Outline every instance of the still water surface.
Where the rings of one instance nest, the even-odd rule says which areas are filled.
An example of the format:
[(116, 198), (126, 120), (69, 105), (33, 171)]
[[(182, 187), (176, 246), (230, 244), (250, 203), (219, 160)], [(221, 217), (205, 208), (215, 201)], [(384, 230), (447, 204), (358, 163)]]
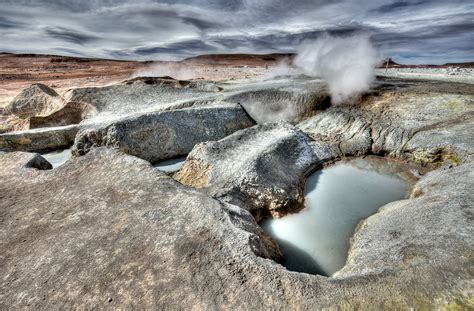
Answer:
[(329, 276), (341, 269), (344, 265), (347, 257), (350, 239), (358, 223), (362, 220), (377, 212), (378, 208), (392, 201), (403, 199), (409, 187), (405, 181), (396, 175), (373, 170), (368, 159), (358, 159), (351, 162), (343, 162), (316, 172), (307, 179), (305, 190), (308, 207), (296, 214), (288, 215), (279, 219), (267, 219), (261, 222), (263, 229), (278, 241), (282, 252), (285, 258), (283, 264), (289, 270)]
[(42, 154), (42, 156), (52, 164), (53, 168), (54, 168), (58, 167), (62, 165), (70, 158), (71, 158), (71, 150), (69, 149), (64, 149), (66, 150), (59, 151), (55, 151), (50, 153)]
[(179, 170), (184, 163), (186, 159), (186, 156), (182, 157), (166, 160), (158, 163), (154, 165), (154, 167), (162, 171), (167, 172), (173, 172)]

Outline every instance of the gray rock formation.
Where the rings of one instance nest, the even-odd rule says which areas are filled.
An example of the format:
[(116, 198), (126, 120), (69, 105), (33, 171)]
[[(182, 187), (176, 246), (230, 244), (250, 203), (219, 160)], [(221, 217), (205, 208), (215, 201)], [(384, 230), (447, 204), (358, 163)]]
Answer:
[(93, 147), (101, 146), (116, 147), (128, 154), (134, 155), (153, 163), (158, 161), (183, 155), (189, 153), (195, 144), (206, 141), (220, 139), (238, 130), (252, 126), (254, 123), (240, 106), (231, 104), (212, 107), (187, 109), (150, 113), (136, 115), (118, 120), (106, 125), (81, 130), (78, 134), (72, 151), (74, 155), (84, 155)]
[(3, 115), (0, 121), (0, 133), (28, 130), (37, 128), (48, 127), (59, 127), (74, 124), (78, 124), (83, 120), (97, 113), (96, 109), (92, 106), (86, 103), (72, 102), (68, 102), (61, 97), (58, 93), (48, 86), (39, 84), (33, 84), (29, 87), (23, 90), (7, 107), (3, 108), (1, 112)]
[(79, 129), (79, 125), (68, 125), (70, 126), (47, 128), (43, 128), (24, 131), (0, 134), (0, 150), (5, 151), (17, 151), (40, 152), (46, 152), (61, 149), (69, 148), (74, 142), (75, 136)]
[(68, 102), (62, 107), (58, 110), (46, 116), (34, 116), (29, 119), (29, 129), (52, 127), (56, 127), (69, 125), (74, 124), (79, 124), (83, 120), (97, 113), (95, 108), (88, 104), (82, 103)]
[[(341, 156), (350, 155), (360, 155), (370, 153), (380, 155), (387, 155), (412, 160), (422, 164), (429, 164), (445, 157), (466, 157), (471, 152), (472, 130), (474, 119), (474, 85), (458, 90), (456, 85), (443, 84), (444, 89), (430, 83), (419, 83), (411, 85), (407, 84), (397, 90), (380, 88), (379, 92), (366, 98), (361, 106), (350, 106), (332, 107), (311, 118), (300, 123), (298, 127), (315, 139), (325, 144)], [(427, 88), (431, 88), (431, 92), (427, 92)]]
[[(474, 195), (471, 190), (474, 185), (474, 162), (470, 162), (451, 169), (440, 169), (429, 173), (416, 184), (409, 199), (390, 203), (381, 208), (379, 212), (360, 223), (352, 242), (348, 260), (345, 267), (335, 275), (336, 279), (359, 275), (368, 275), (392, 271), (400, 274), (401, 279), (413, 274), (415, 269), (424, 270), (423, 277), (425, 282), (433, 282), (438, 285), (441, 279), (453, 294), (461, 288), (472, 288), (472, 280), (468, 281), (466, 277), (472, 274), (473, 262), (471, 256), (474, 245), (474, 231), (472, 214), (474, 206)], [(464, 273), (457, 281), (449, 275), (458, 275)]]
[(43, 84), (36, 83), (25, 89), (18, 95), (3, 109), (3, 114), (8, 115), (12, 114), (24, 118), (39, 115), (47, 115), (51, 112), (61, 107), (65, 104), (64, 101), (58, 93), (51, 88)]
[(197, 145), (188, 156), (185, 162), (175, 177), (181, 183), (203, 189), (212, 196), (219, 199), (242, 207), (252, 212), (260, 220), (261, 215), (270, 214), (277, 217), (290, 211), (296, 211), (304, 207), (303, 187), (305, 176), (321, 162), (314, 151), (309, 137), (293, 126), (284, 122), (253, 126), (255, 127), (239, 131), (219, 141), (207, 142)]
[(473, 204), (469, 191), (473, 187), (472, 164), (432, 173), (421, 179), (411, 199), (393, 203), (366, 221), (353, 238), (348, 265), (334, 278), (290, 272), (269, 258), (279, 258), (275, 246), (261, 231), (249, 213), (238, 207), (216, 201), (199, 191), (179, 184), (146, 162), (110, 149), (99, 148), (83, 157), (75, 158), (57, 169), (45, 171), (24, 168), (24, 161), (15, 154), (0, 154), (0, 209), (1, 263), (3, 276), (0, 280), (0, 308), (26, 308), (45, 309), (68, 308), (93, 308), (228, 309), (352, 309), (467, 308), (472, 297), (466, 290), (472, 287), (472, 270), (473, 228), (470, 222)]
[(183, 87), (179, 87), (179, 80), (170, 80), (155, 78), (137, 78), (133, 80), (128, 80), (121, 84), (113, 85), (105, 87), (92, 87), (71, 89), (65, 93), (64, 97), (68, 101), (88, 104), (96, 108), (99, 113), (108, 113), (112, 115), (124, 116), (129, 114), (153, 110), (153, 111), (169, 109), (183, 101), (190, 102), (194, 99), (206, 98), (218, 96), (213, 92), (205, 91), (197, 88)]
[[(135, 115), (81, 132), (76, 141), (76, 151), (84, 154), (53, 170), (45, 159), (38, 154), (0, 152), (0, 268), (0, 309), (107, 309), (111, 308), (176, 309), (240, 309), (245, 310), (306, 309), (472, 309), (474, 229), (472, 225), (474, 176), (472, 126), (473, 86), (425, 82), (397, 82), (365, 97), (360, 105), (329, 108), (295, 127), (283, 123), (261, 125), (235, 132), (254, 123), (238, 106), (198, 108)], [(361, 155), (370, 153), (401, 158), (426, 165), (431, 171), (416, 182), (408, 199), (390, 203), (360, 224), (353, 237), (346, 266), (331, 278), (288, 271), (278, 263), (281, 257), (278, 247), (261, 229), (246, 209), (282, 207), (301, 198), (297, 185), (301, 177), (320, 163), (348, 155)], [(61, 146), (78, 127), (66, 127), (0, 135), (0, 150), (30, 149)], [(197, 146), (176, 178), (201, 189), (193, 189), (174, 180), (145, 161), (117, 150), (137, 154), (151, 161), (179, 153), (183, 144), (190, 150), (198, 141), (218, 140), (233, 132), (231, 137)], [(135, 102), (154, 85), (138, 85)], [(168, 88), (189, 93), (197, 90)]]
[(224, 99), (229, 102), (240, 103), (257, 123), (274, 122), (282, 120), (287, 121), (294, 124), (314, 115), (317, 111), (327, 108), (330, 104), (330, 97), (324, 85), (320, 82), (316, 82), (295, 79), (287, 81), (288, 80), (279, 81), (274, 84), (269, 82), (259, 85), (258, 88), (251, 87), (241, 90)]
[(194, 89), (211, 92), (218, 92), (224, 90), (213, 82), (201, 80), (178, 80), (168, 76), (162, 77), (138, 77), (124, 81), (123, 84), (126, 85), (136, 85), (138, 84), (166, 86), (174, 88), (189, 88)]

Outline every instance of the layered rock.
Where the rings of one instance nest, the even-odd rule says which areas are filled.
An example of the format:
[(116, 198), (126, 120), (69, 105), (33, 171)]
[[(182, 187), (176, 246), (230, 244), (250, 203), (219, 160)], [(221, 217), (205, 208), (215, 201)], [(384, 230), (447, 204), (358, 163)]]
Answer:
[(76, 155), (85, 155), (92, 147), (104, 146), (117, 148), (127, 153), (149, 161), (153, 163), (162, 160), (187, 154), (198, 143), (222, 138), (231, 134), (238, 130), (252, 126), (254, 123), (240, 106), (227, 104), (215, 107), (196, 108), (141, 114), (123, 118), (106, 125), (102, 125), (81, 130), (78, 134), (72, 152)]
[(202, 143), (196, 146), (188, 156), (186, 161), (175, 176), (178, 181), (184, 184), (203, 189), (212, 196), (226, 202), (248, 209), (260, 219), (260, 215), (271, 214), (275, 216), (300, 209), (304, 206), (303, 185), (305, 176), (321, 162), (313, 147), (311, 140), (307, 135), (288, 123), (282, 122), (258, 125), (251, 128), (239, 131), (221, 140)]
[(79, 129), (79, 125), (68, 125), (70, 126), (37, 129), (0, 134), (0, 150), (7, 151), (19, 151), (40, 152), (44, 152), (67, 148), (71, 146), (74, 142), (75, 136)]
[(443, 84), (444, 90), (437, 92), (426, 92), (427, 84), (420, 83), (413, 85), (407, 85), (395, 92), (390, 87), (387, 91), (382, 87), (378, 93), (368, 96), (360, 106), (348, 106), (332, 107), (311, 118), (300, 123), (298, 127), (318, 141), (322, 142), (334, 150), (341, 156), (352, 155), (360, 155), (370, 153), (380, 155), (388, 154), (392, 156), (416, 161), (423, 164), (429, 164), (445, 155), (457, 154), (461, 157), (467, 157), (472, 139), (472, 130), (474, 118), (474, 87), (468, 86), (460, 91), (455, 84), (450, 88)]

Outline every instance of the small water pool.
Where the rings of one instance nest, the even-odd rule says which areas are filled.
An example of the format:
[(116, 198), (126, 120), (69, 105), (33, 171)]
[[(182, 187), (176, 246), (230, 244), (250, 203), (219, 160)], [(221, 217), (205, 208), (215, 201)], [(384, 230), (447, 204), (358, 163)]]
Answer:
[(305, 190), (307, 207), (297, 214), (288, 215), (279, 219), (265, 219), (260, 223), (263, 229), (277, 240), (284, 257), (283, 265), (289, 270), (329, 276), (341, 269), (344, 265), (348, 254), (349, 242), (358, 223), (362, 220), (377, 212), (378, 208), (390, 202), (404, 198), (409, 188), (408, 183), (397, 175), (384, 172), (380, 168), (380, 161), (376, 163), (379, 169), (375, 170), (374, 165), (369, 159), (359, 159), (348, 162), (343, 162), (316, 172), (307, 179)]
[(70, 149), (66, 149), (61, 151), (56, 151), (44, 154), (41, 155), (52, 164), (53, 168), (56, 168), (62, 165), (70, 158), (71, 158), (71, 151)]
[(167, 172), (173, 172), (179, 170), (184, 163), (186, 159), (186, 155), (178, 158), (166, 160), (158, 163), (154, 165), (154, 167), (162, 171)]

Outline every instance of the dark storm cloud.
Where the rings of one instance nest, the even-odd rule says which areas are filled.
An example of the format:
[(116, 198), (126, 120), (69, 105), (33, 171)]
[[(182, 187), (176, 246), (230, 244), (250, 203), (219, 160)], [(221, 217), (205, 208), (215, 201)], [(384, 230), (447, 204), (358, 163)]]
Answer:
[(144, 59), (179, 58), (206, 53), (221, 53), (244, 52), (254, 53), (291, 52), (303, 41), (317, 38), (326, 32), (336, 35), (348, 35), (359, 32), (368, 32), (383, 56), (390, 56), (402, 61), (438, 62), (472, 60), (474, 47), (474, 3), (470, 0), (414, 0), (410, 1), (396, 0), (293, 0), (111, 0), (3, 0), (0, 12), (0, 51), (17, 52), (58, 53), (96, 57), (108, 57), (128, 59)]
[(202, 30), (215, 29), (216, 29), (222, 26), (222, 24), (215, 22), (203, 20), (198, 18), (190, 17), (180, 17), (183, 22), (189, 24), (193, 25)]
[(427, 3), (432, 2), (432, 0), (422, 1), (418, 1), (415, 0), (411, 1), (396, 1), (382, 5), (370, 11), (372, 12), (384, 14), (385, 13), (392, 13), (395, 11), (406, 10), (404, 9), (412, 8), (423, 5)]
[(187, 40), (189, 41), (184, 41), (171, 44), (164, 46), (152, 47), (148, 47), (138, 48), (133, 51), (139, 55), (151, 55), (159, 53), (176, 53), (180, 55), (186, 56), (195, 54), (200, 52), (204, 50), (211, 52), (218, 50), (216, 48), (200, 40)]
[(15, 28), (20, 27), (24, 24), (23, 23), (11, 20), (7, 18), (0, 16), (0, 28)]
[(72, 43), (77, 44), (81, 44), (81, 45), (89, 43), (95, 41), (99, 40), (100, 38), (96, 36), (83, 33), (80, 32), (58, 27), (60, 28), (56, 28), (46, 29), (45, 32), (48, 36)]

